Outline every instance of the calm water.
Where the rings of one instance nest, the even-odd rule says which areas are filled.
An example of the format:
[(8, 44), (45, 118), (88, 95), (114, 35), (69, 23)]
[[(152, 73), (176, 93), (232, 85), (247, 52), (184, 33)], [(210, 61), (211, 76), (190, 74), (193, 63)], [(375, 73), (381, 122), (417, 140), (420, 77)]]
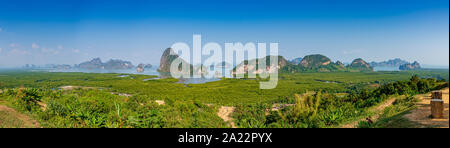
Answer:
[(132, 74), (136, 74), (151, 75), (155, 75), (159, 76), (160, 75), (159, 72), (157, 72), (155, 68), (147, 69), (144, 72), (140, 73), (135, 70), (137, 69), (126, 69), (116, 70), (98, 69), (79, 69), (73, 68), (75, 69), (52, 69), (47, 71), (52, 72), (75, 72), (92, 73), (115, 73)]
[[(142, 81), (145, 81), (161, 79), (167, 78), (167, 76), (162, 76), (159, 72), (158, 73), (156, 68), (153, 68), (149, 69), (145, 69), (145, 71), (141, 73), (137, 72), (136, 69), (113, 70), (99, 69), (91, 69), (93, 70), (85, 69), (70, 69), (66, 70), (62, 69), (57, 69), (47, 70), (50, 72), (74, 72), (93, 73), (112, 73), (131, 74), (137, 74), (150, 75), (157, 76), (159, 77), (145, 79)], [(184, 79), (179, 79), (178, 83), (191, 84), (198, 84), (221, 80), (217, 78), (208, 79), (204, 78), (192, 78), (186, 79), (188, 78), (182, 78)], [(129, 75), (121, 75), (117, 77), (129, 77)]]

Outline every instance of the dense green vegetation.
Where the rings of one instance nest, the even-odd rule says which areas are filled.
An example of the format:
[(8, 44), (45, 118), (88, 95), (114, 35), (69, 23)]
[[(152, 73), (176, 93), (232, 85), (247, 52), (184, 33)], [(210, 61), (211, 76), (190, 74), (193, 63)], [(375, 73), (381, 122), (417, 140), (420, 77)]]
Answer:
[[(235, 106), (236, 110), (233, 114), (235, 124), (239, 127), (332, 127), (366, 114), (366, 109), (381, 102), (391, 95), (420, 93), (434, 88), (443, 82), (432, 79), (410, 79), (414, 74), (422, 78), (448, 78), (448, 70), (440, 70), (397, 72), (377, 72), (355, 73), (348, 72), (326, 73), (310, 73), (280, 74), (277, 89), (263, 90), (259, 89), (259, 79), (224, 79), (203, 84), (183, 84), (174, 79), (159, 79), (142, 81), (155, 76), (137, 75), (129, 75), (129, 77), (118, 77), (123, 74), (66, 73), (30, 72), (13, 70), (15, 71), (0, 71), (0, 89), (4, 92), (0, 94), (0, 104), (5, 104), (23, 112), (29, 113), (45, 127), (231, 127), (216, 115), (220, 106)], [(283, 108), (278, 111), (271, 111), (273, 104), (297, 104)], [(81, 86), (70, 90), (61, 90), (60, 86)], [(154, 100), (164, 100), (165, 105), (158, 105)], [(305, 93), (311, 91), (316, 93), (300, 96)], [(117, 95), (117, 93), (125, 93), (132, 96)]]
[(392, 105), (385, 108), (377, 121), (373, 123), (369, 123), (368, 121), (363, 121), (359, 122), (358, 127), (361, 128), (400, 128), (398, 127), (407, 128), (413, 128), (418, 126), (415, 123), (411, 122), (403, 117), (402, 116), (410, 110), (414, 108), (415, 107), (414, 103), (417, 102), (417, 98), (415, 98), (412, 96), (407, 96), (405, 97), (398, 97)]
[[(340, 97), (333, 94), (323, 94), (319, 91), (313, 95), (301, 97), (296, 94), (295, 105), (293, 106), (287, 107), (281, 110), (270, 112), (270, 115), (266, 116), (263, 114), (266, 114), (260, 110), (268, 106), (261, 105), (247, 106), (238, 106), (239, 113), (235, 115), (237, 119), (239, 127), (286, 127), (305, 128), (326, 127), (339, 124), (349, 119), (368, 115), (367, 109), (386, 100), (389, 96), (396, 95), (411, 95), (428, 92), (435, 89), (440, 89), (448, 86), (448, 83), (442, 81), (438, 81), (434, 78), (422, 79), (417, 76), (413, 76), (410, 80), (404, 81), (399, 81), (386, 84), (372, 90), (364, 89), (356, 93), (351, 93), (343, 97)], [(411, 101), (400, 102), (400, 100), (393, 104), (401, 104), (406, 107), (400, 109), (406, 109), (411, 106)], [(245, 112), (249, 110), (258, 110), (250, 114)], [(258, 117), (253, 120), (247, 120), (253, 116)]]

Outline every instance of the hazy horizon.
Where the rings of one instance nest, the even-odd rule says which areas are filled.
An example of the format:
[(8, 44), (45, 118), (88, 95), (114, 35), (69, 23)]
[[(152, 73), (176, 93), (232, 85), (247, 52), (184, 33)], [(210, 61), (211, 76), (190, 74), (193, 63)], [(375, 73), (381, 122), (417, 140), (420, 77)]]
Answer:
[(0, 7), (0, 67), (18, 67), (28, 64), (42, 65), (47, 64), (78, 64), (99, 57), (104, 61), (111, 59), (120, 59), (130, 61), (134, 64), (145, 63), (157, 65), (164, 50), (177, 42), (192, 43), (192, 34), (202, 34), (202, 44), (209, 42), (217, 42), (222, 45), (227, 42), (279, 42), (279, 54), (289, 60), (311, 54), (322, 54), (334, 61), (338, 60), (348, 63), (357, 58), (361, 58), (368, 62), (379, 62), (397, 58), (410, 62), (417, 61), (422, 65), (448, 67), (449, 57), (449, 1), (443, 0), (429, 1), (425, 0), (373, 1), (356, 1), (350, 0), (337, 2), (324, 0), (309, 2), (302, 1), (296, 2), (286, 1), (274, 3), (267, 1), (214, 1), (198, 1), (194, 2), (180, 1), (60, 1), (47, 0), (39, 1), (5, 0)]

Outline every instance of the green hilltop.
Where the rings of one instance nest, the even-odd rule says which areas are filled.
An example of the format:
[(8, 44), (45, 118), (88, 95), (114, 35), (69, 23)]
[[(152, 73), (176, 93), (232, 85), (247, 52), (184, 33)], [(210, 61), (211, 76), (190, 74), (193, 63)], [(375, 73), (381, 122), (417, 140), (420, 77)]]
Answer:
[[(278, 55), (278, 68), (280, 72), (285, 73), (309, 72), (360, 72), (373, 71), (373, 67), (370, 66), (367, 62), (360, 58), (356, 59), (350, 64), (346, 66), (341, 62), (339, 61), (334, 62), (329, 58), (323, 55), (319, 54), (315, 54), (311, 55), (307, 55), (297, 64), (290, 62), (283, 57)], [(257, 61), (262, 60), (266, 60), (268, 64), (269, 56), (263, 58), (250, 60), (248, 62), (247, 60), (236, 66), (233, 70), (239, 70), (242, 74), (242, 70), (255, 71), (256, 66), (248, 66), (253, 64), (257, 64)]]

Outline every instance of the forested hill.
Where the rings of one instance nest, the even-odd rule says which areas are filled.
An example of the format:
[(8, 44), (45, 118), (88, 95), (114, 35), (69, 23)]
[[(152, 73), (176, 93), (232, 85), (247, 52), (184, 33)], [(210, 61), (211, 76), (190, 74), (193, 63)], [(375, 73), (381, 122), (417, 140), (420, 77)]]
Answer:
[[(360, 58), (356, 59), (350, 64), (346, 66), (341, 62), (339, 61), (334, 62), (329, 58), (323, 55), (319, 54), (314, 54), (312, 55), (308, 55), (300, 59), (303, 59), (297, 64), (287, 61), (283, 56), (278, 56), (278, 64), (277, 69), (278, 68), (280, 72), (286, 73), (307, 72), (334, 72), (345, 71), (354, 72), (369, 71), (373, 71), (373, 68), (367, 62)], [(235, 67), (236, 68), (232, 69), (237, 71), (233, 73), (243, 73), (248, 70), (249, 71), (255, 71), (256, 66), (251, 66), (256, 64), (258, 60), (268, 60), (268, 57), (259, 59), (254, 59), (249, 61), (245, 61)]]
[(365, 71), (373, 71), (373, 68), (366, 62), (360, 58), (356, 59), (349, 65), (345, 66), (342, 62), (338, 61), (334, 62), (329, 58), (323, 55), (319, 54), (314, 54), (312, 55), (308, 55), (303, 58), (302, 59), (298, 65), (291, 64), (281, 67), (281, 72), (293, 73), (298, 72), (327, 72), (348, 71), (356, 72)]

